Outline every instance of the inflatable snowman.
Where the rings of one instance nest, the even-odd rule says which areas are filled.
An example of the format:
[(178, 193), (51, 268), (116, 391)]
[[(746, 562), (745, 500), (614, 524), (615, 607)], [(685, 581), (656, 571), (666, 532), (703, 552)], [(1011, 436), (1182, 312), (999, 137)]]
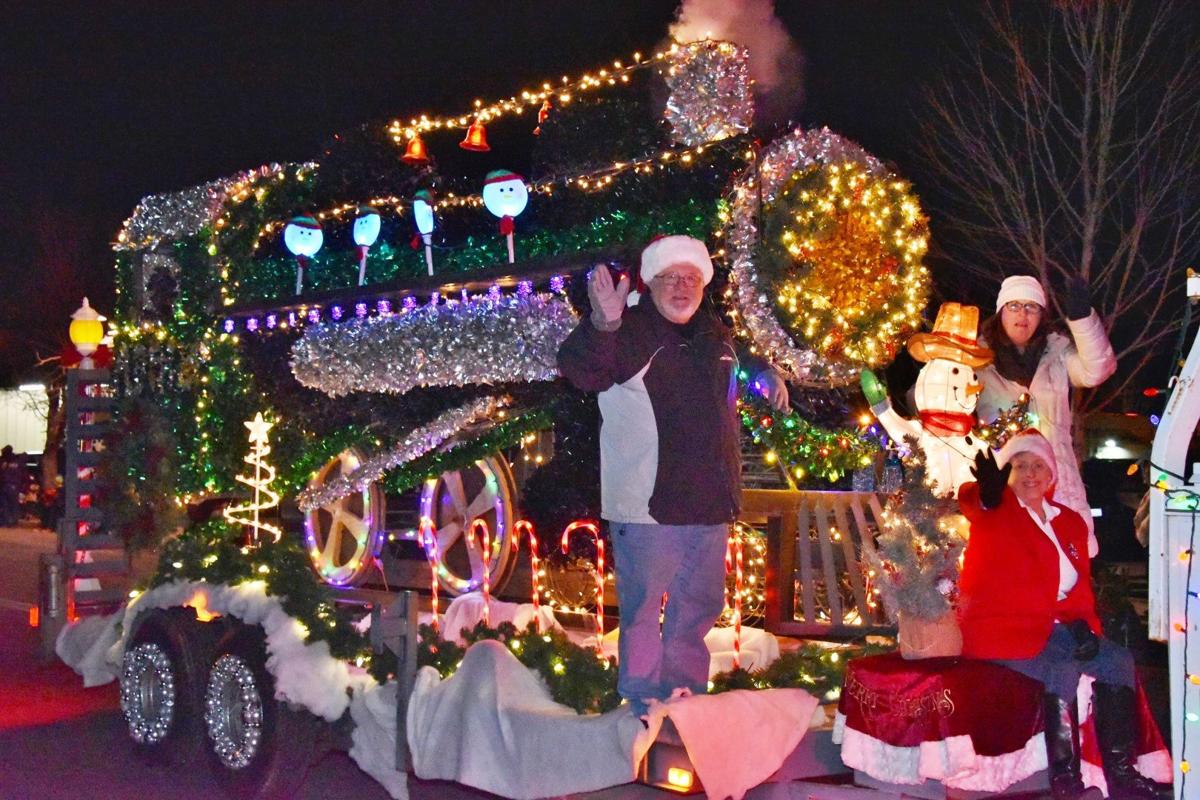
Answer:
[(924, 362), (915, 386), (915, 401), (919, 419), (907, 419), (900, 416), (892, 407), (881, 384), (869, 369), (862, 372), (862, 387), (874, 413), (890, 436), (902, 444), (908, 436), (915, 438), (925, 455), (927, 472), (934, 483), (934, 493), (940, 496), (954, 495), (962, 483), (973, 480), (970, 469), (976, 454), (987, 449), (987, 444), (972, 433), (976, 425), (975, 409), (982, 386), (975, 371), (991, 362), (993, 353), (977, 344), (978, 308), (945, 302), (939, 310), (932, 333), (917, 333), (908, 342), (908, 351), (917, 361)]

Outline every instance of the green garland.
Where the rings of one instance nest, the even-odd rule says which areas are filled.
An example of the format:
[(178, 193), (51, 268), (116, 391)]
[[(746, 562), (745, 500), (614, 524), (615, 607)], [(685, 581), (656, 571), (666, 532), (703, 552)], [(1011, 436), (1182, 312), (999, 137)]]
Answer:
[(794, 481), (803, 482), (809, 479), (819, 479), (834, 483), (859, 468), (870, 465), (879, 451), (878, 445), (851, 429), (829, 431), (813, 425), (793, 411), (781, 413), (770, 407), (765, 398), (744, 386), (739, 403), (739, 413), (744, 427), (750, 434), (755, 443), (763, 446), (767, 452), (766, 458), (771, 463), (777, 461), (784, 465)]
[[(417, 665), (434, 667), (444, 679), (455, 673), (468, 647), (478, 641), (492, 640), (504, 643), (521, 662), (544, 679), (555, 701), (572, 708), (578, 713), (603, 713), (617, 707), (621, 701), (617, 688), (618, 669), (615, 659), (605, 659), (594, 650), (574, 644), (561, 632), (539, 633), (531, 628), (519, 631), (509, 622), (492, 629), (480, 622), (472, 629), (463, 628), (461, 635), (467, 647), (445, 639), (429, 625), (421, 625)], [(836, 647), (810, 643), (785, 654), (764, 669), (752, 671), (738, 669), (720, 673), (711, 679), (709, 693), (714, 694), (739, 689), (798, 688), (822, 698), (834, 697), (843, 683), (846, 665), (852, 658), (890, 652), (895, 646), (887, 640), (867, 641)]]
[(219, 519), (193, 525), (176, 538), (166, 543), (161, 552), (157, 570), (149, 584), (149, 589), (173, 581), (190, 581), (232, 586), (251, 580), (265, 580), (268, 595), (279, 599), (285, 612), (305, 625), (308, 631), (308, 641), (326, 641), (333, 657), (365, 664), (372, 659), (369, 641), (352, 627), (351, 621), (334, 601), (331, 591), (317, 579), (312, 570), (307, 553), (289, 536), (277, 542), (266, 542), (256, 548), (243, 547), (242, 530)]

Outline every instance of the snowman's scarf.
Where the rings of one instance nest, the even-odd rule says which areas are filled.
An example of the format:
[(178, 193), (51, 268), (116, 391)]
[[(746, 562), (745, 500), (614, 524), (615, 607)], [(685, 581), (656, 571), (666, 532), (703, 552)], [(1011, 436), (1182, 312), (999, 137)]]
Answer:
[(957, 412), (922, 410), (919, 414), (922, 426), (936, 436), (962, 436), (970, 433), (974, 426), (976, 421), (973, 415)]

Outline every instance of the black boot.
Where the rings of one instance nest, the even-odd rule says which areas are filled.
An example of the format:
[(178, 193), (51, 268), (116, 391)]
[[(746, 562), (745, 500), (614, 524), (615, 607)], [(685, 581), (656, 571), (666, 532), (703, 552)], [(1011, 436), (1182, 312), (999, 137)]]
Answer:
[(1171, 800), (1173, 793), (1171, 785), (1158, 783), (1138, 773), (1135, 767), (1136, 755), (1134, 751), (1137, 723), (1136, 694), (1133, 688), (1098, 683), (1094, 684), (1094, 703), (1099, 741), (1110, 798), (1114, 800)]
[(1096, 788), (1085, 788), (1081, 778), (1078, 721), (1075, 701), (1067, 701), (1053, 694), (1045, 694), (1044, 698), (1045, 730), (1051, 797), (1055, 800), (1103, 800), (1103, 794)]

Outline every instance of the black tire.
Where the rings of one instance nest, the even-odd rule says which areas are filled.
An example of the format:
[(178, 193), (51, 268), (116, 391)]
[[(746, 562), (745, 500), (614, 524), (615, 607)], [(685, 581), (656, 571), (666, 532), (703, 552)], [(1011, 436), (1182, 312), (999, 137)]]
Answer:
[(121, 705), (133, 746), (140, 757), (152, 763), (185, 764), (201, 757), (204, 740), (204, 694), (217, 636), (216, 625), (198, 622), (191, 608), (152, 609), (137, 618), (123, 659), (121, 683)]
[[(231, 631), (217, 647), (206, 692), (205, 749), (212, 774), (226, 795), (237, 800), (286, 800), (296, 795), (316, 754), (316, 743), (325, 723), (307, 711), (293, 709), (275, 698), (275, 682), (266, 665), (265, 634), (259, 626), (242, 626)], [(218, 747), (217, 738), (240, 743), (237, 747)], [(239, 697), (235, 703), (231, 699), (231, 692)], [(240, 684), (238, 677), (249, 682)]]

